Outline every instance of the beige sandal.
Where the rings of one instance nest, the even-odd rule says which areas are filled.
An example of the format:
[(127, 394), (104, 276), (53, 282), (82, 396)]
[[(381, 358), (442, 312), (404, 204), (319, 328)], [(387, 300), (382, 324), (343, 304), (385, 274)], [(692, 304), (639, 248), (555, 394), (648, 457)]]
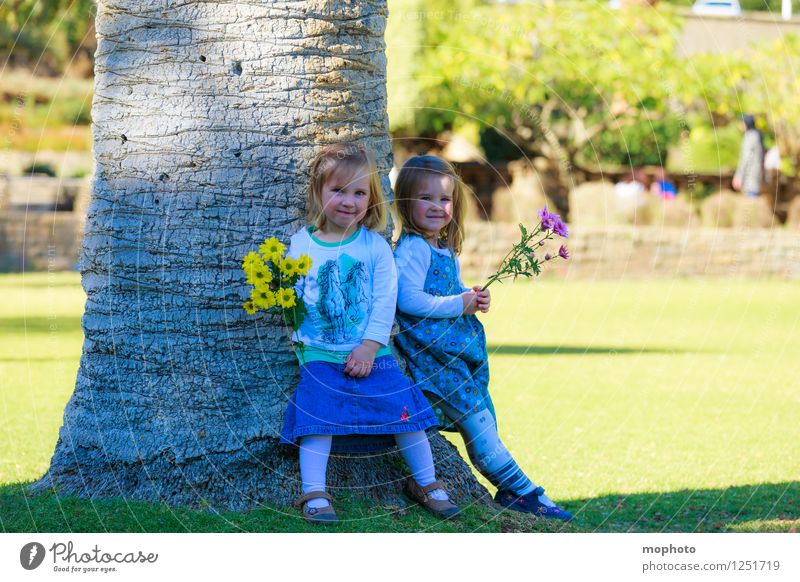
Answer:
[[(302, 509), (303, 514), (306, 520), (313, 523), (320, 523), (329, 524), (339, 522), (332, 505), (333, 498), (327, 492), (321, 491), (314, 491), (303, 495), (294, 502), (294, 506)], [(308, 507), (307, 502), (313, 499), (321, 499), (327, 499), (330, 505), (320, 508), (316, 508)]]
[(438, 480), (422, 488), (413, 478), (408, 478), (405, 484), (404, 492), (409, 498), (423, 506), (428, 511), (439, 518), (446, 519), (454, 519), (458, 517), (461, 512), (458, 506), (449, 499), (445, 500), (438, 500), (429, 496), (430, 493), (437, 489), (445, 490), (444, 484)]

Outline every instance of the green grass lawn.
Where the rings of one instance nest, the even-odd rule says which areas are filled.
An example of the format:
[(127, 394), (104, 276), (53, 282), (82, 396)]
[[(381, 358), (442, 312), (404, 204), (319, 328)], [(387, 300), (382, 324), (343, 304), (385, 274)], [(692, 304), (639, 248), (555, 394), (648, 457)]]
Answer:
[[(800, 523), (800, 383), (798, 379), (800, 298), (796, 282), (695, 281), (599, 282), (543, 281), (493, 287), (493, 309), (483, 319), (489, 337), (493, 395), (503, 440), (529, 474), (578, 518), (571, 526), (543, 523), (480, 506), (469, 507), (459, 524), (442, 524), (416, 508), (372, 507), (351, 498), (336, 503), (340, 514), (349, 518), (333, 531), (795, 531)], [(31, 497), (23, 487), (47, 470), (65, 405), (73, 389), (81, 347), (80, 316), (84, 300), (77, 274), (0, 275), (0, 489), (0, 528), (5, 531), (311, 531), (292, 509), (264, 508), (242, 513), (216, 513), (117, 500), (88, 501), (44, 495)]]

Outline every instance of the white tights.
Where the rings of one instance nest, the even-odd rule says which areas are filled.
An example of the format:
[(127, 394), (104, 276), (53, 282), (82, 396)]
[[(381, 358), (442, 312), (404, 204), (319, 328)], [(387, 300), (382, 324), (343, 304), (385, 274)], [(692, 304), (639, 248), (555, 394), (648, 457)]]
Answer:
[[(332, 439), (331, 435), (310, 435), (301, 438), (299, 443), (300, 451), (300, 469), (302, 481), (302, 489), (304, 494), (314, 491), (325, 491), (327, 464), (331, 449)], [(434, 465), (431, 451), (427, 436), (423, 431), (394, 434), (397, 444), (416, 481), (422, 488), (436, 481)], [(328, 501), (323, 499), (313, 499), (308, 502), (308, 507), (319, 508), (328, 505)], [(434, 498), (444, 500), (448, 498), (444, 490), (437, 490), (429, 494)]]

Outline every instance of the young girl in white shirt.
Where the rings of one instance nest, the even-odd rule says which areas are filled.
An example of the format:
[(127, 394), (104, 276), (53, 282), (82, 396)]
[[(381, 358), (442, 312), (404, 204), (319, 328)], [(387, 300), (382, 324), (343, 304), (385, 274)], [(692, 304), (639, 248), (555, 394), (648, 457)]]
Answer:
[(330, 145), (312, 163), (308, 197), (309, 224), (291, 237), (290, 257), (310, 256), (312, 264), (309, 274), (298, 281), (297, 297), (305, 303), (307, 313), (293, 339), (299, 344), (300, 380), (285, 413), (281, 443), (298, 444), (303, 495), (296, 501), (309, 521), (330, 523), (337, 520), (326, 486), (326, 469), (334, 435), (393, 435), (412, 473), (406, 484), (406, 494), (440, 518), (457, 517), (460, 509), (451, 502), (441, 482), (436, 479), (429, 442), (424, 431), (438, 422), (426, 399), (404, 376), (388, 347), (396, 306), (396, 272), (390, 246), (377, 232), (386, 228), (386, 206), (373, 154), (362, 145)]

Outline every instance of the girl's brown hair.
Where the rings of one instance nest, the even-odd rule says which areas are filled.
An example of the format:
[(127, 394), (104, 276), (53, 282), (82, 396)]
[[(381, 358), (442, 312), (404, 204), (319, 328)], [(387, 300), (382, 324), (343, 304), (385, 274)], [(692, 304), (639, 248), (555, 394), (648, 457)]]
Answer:
[(312, 162), (311, 166), (308, 195), (308, 221), (319, 229), (323, 229), (326, 221), (322, 201), (322, 188), (326, 181), (336, 174), (347, 184), (357, 177), (368, 175), (370, 188), (367, 212), (362, 222), (366, 228), (375, 231), (381, 231), (386, 228), (387, 220), (386, 203), (378, 172), (374, 153), (362, 144), (336, 144), (328, 146), (319, 153)]
[(431, 175), (440, 176), (444, 175), (450, 177), (454, 183), (452, 220), (439, 234), (439, 240), (456, 253), (460, 253), (464, 234), (463, 226), (466, 210), (466, 202), (465, 197), (468, 190), (453, 166), (447, 161), (435, 156), (426, 155), (412, 157), (405, 162), (400, 170), (396, 180), (394, 190), (397, 210), (403, 232), (425, 236), (413, 222), (412, 205), (418, 194), (422, 180), (427, 176)]

